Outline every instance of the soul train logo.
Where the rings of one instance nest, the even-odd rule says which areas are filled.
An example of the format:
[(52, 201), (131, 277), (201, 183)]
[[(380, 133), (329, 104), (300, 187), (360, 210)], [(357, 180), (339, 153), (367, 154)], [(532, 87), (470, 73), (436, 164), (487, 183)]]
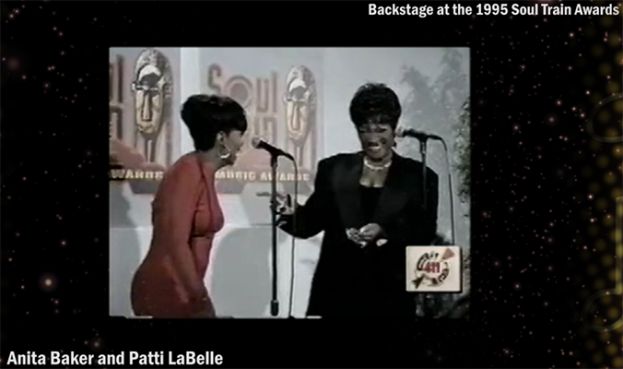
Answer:
[(149, 48), (140, 52), (132, 65), (127, 68), (125, 56), (117, 54), (109, 65), (109, 120), (110, 164), (109, 179), (117, 181), (124, 180), (128, 181), (133, 192), (138, 193), (154, 193), (166, 167), (172, 163), (172, 106), (173, 76), (168, 58), (160, 51)]
[(226, 75), (223, 66), (211, 63), (208, 67), (207, 81), (208, 93), (215, 93), (228, 96), (239, 102), (246, 109), (249, 126), (244, 138), (244, 143), (235, 165), (221, 170), (216, 174), (217, 190), (222, 193), (241, 193), (246, 183), (255, 183), (270, 182), (272, 178), (269, 155), (265, 152), (254, 148), (251, 144), (252, 137), (258, 137), (269, 143), (282, 148), (293, 155), (298, 167), (298, 174), (294, 170), (294, 166), (289, 162), (280, 160), (277, 171), (277, 180), (287, 191), (292, 191), (296, 179), (300, 194), (309, 193), (313, 182), (312, 170), (318, 157), (317, 108), (317, 91), (315, 77), (307, 66), (297, 66), (292, 68), (283, 76), (274, 71), (265, 76), (252, 78), (242, 75)]

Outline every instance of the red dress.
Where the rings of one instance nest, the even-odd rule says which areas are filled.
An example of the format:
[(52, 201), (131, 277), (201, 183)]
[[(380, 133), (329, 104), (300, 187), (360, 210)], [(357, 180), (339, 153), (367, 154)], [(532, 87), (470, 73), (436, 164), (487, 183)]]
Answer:
[(131, 297), (134, 314), (150, 316), (157, 318), (187, 318), (195, 316), (199, 313), (205, 317), (215, 317), (214, 307), (204, 284), (204, 278), (208, 265), (214, 235), (223, 227), (224, 217), (215, 190), (215, 168), (199, 159), (198, 154), (190, 153), (183, 156), (168, 169), (163, 178), (152, 204), (153, 235), (149, 250), (135, 274), (132, 282)]

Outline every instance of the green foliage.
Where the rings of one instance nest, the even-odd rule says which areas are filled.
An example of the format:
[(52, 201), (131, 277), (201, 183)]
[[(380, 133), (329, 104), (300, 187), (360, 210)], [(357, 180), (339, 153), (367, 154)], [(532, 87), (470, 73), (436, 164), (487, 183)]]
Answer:
[(462, 112), (459, 117), (459, 122), (455, 126), (455, 140), (454, 147), (456, 156), (455, 163), (455, 169), (458, 171), (460, 178), (458, 189), (458, 193), (459, 199), (463, 202), (468, 202), (470, 194), (471, 172), (471, 149), (470, 126), (470, 104), (468, 99), (462, 104)]

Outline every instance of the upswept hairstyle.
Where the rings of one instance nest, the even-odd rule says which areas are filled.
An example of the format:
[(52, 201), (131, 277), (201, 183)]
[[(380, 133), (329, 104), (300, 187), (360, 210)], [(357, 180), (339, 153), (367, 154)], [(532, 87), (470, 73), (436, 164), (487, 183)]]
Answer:
[(228, 133), (233, 130), (238, 130), (244, 133), (247, 128), (247, 120), (244, 110), (241, 105), (229, 97), (216, 95), (197, 94), (191, 96), (184, 102), (181, 112), (181, 117), (188, 128), (196, 150), (206, 151), (214, 147), (216, 136), (221, 131)]

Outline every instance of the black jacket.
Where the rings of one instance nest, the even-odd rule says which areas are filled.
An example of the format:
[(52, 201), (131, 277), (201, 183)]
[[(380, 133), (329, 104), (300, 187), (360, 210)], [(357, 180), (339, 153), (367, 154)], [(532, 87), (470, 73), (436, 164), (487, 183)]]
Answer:
[[(367, 222), (363, 217), (359, 183), (363, 165), (363, 152), (349, 154), (340, 154), (321, 160), (318, 165), (314, 191), (305, 204), (297, 206), (296, 217), (283, 215), (280, 219), (280, 228), (290, 234), (300, 238), (308, 238), (325, 231), (317, 266), (312, 283), (307, 314), (328, 317), (385, 316), (401, 317), (414, 315), (413, 296), (406, 292), (406, 245), (430, 245), (436, 235), (438, 195), (438, 175), (427, 167), (427, 203), (423, 204), (423, 168), (420, 162), (394, 154), (393, 159), (372, 220)], [(370, 245), (363, 248), (346, 238), (346, 228), (359, 228), (370, 222), (379, 224), (384, 231), (383, 237), (389, 241), (382, 246)]]

